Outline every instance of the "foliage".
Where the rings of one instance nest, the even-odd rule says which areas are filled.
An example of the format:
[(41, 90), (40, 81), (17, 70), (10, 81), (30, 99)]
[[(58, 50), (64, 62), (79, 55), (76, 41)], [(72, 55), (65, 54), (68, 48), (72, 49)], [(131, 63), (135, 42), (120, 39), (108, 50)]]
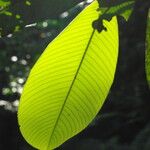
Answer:
[(78, 0), (70, 0), (70, 2), (67, 1), (69, 0), (63, 0), (63, 4), (61, 0), (45, 0), (44, 2), (40, 0), (31, 0), (33, 1), (27, 0), (7, 0), (5, 3), (5, 0), (1, 0), (0, 3), (0, 8), (1, 6), (0, 13), (0, 34), (1, 36), (5, 36), (9, 34), (20, 30), (24, 28), (26, 25), (34, 23), (43, 21), (47, 19), (56, 19), (60, 14), (69, 9), (79, 2)]
[(100, 9), (105, 16), (101, 17), (108, 20), (110, 20), (113, 16), (117, 16), (116, 15), (124, 17), (127, 21), (128, 20), (132, 12), (135, 1), (136, 0), (120, 0), (112, 1), (102, 0), (98, 0), (99, 2), (100, 7), (103, 7)]
[(147, 48), (146, 53), (146, 70), (147, 80), (150, 87), (150, 9), (149, 11), (147, 21), (147, 25), (146, 40), (146, 50)]
[(105, 1), (106, 0), (98, 0), (99, 4), (99, 8), (101, 15), (99, 15), (99, 18), (93, 22), (93, 27), (99, 31), (97, 32), (102, 32), (100, 31), (105, 30), (106, 32), (107, 28), (103, 25), (103, 20), (107, 20), (109, 21), (111, 20), (113, 16), (120, 16), (124, 17), (124, 19), (128, 20), (130, 16), (133, 9), (134, 1), (135, 0), (129, 0), (127, 1), (121, 0), (113, 2), (113, 3)]

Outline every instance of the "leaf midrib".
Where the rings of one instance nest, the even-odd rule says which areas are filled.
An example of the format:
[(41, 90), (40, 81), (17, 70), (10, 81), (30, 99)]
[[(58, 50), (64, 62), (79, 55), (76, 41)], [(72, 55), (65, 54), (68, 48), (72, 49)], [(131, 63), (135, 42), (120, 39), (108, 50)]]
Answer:
[(94, 28), (91, 34), (88, 42), (84, 52), (81, 60), (78, 67), (75, 75), (71, 83), (70, 87), (68, 91), (65, 99), (60, 111), (55, 124), (53, 129), (48, 143), (47, 150), (48, 150), (49, 146), (50, 146), (51, 140), (54, 134), (54, 132), (56, 128), (61, 115), (66, 103), (71, 91), (77, 77), (80, 69), (82, 65), (83, 61), (85, 57), (89, 47), (91, 43), (91, 41), (95, 32), (95, 30)]

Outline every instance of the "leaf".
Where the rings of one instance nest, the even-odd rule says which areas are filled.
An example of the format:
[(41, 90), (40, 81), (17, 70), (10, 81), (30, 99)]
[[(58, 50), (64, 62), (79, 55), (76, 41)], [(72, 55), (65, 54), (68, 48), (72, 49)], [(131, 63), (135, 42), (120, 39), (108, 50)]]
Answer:
[(2, 13), (8, 16), (12, 16), (12, 13), (8, 11), (5, 11)]
[(100, 6), (101, 3), (102, 7), (99, 9), (101, 10), (101, 14), (98, 19), (93, 22), (93, 27), (99, 31), (97, 32), (102, 32), (100, 31), (105, 30), (106, 32), (107, 28), (104, 26), (103, 21), (103, 20), (107, 20), (109, 21), (111, 20), (113, 16), (122, 16), (127, 22), (133, 10), (133, 8), (135, 0), (114, 0), (116, 1), (112, 0), (111, 1), (109, 0), (98, 0)]
[(91, 122), (98, 112), (105, 100), (113, 81), (116, 66), (118, 51), (118, 34), (117, 21), (115, 17), (109, 22), (104, 20), (104, 23), (107, 28), (107, 32), (103, 31), (100, 33), (96, 30), (92, 28), (92, 21), (99, 17), (99, 12), (97, 12), (98, 4), (95, 0), (94, 2), (78, 15), (64, 31), (48, 46), (31, 71), (28, 79), (24, 88), (19, 107), (18, 114), (18, 119), (21, 131), (25, 139), (32, 145), (38, 149), (49, 150), (56, 148), (68, 139), (79, 133), (81, 131)]
[(146, 62), (145, 60), (146, 68), (146, 72), (147, 80), (150, 88), (150, 8), (149, 11), (147, 21), (147, 25), (146, 40)]
[(30, 6), (31, 4), (31, 2), (27, 0), (26, 0), (25, 4), (26, 2), (26, 5)]
[[(1, 31), (2, 36), (5, 36), (13, 32), (14, 29), (16, 25), (24, 26), (30, 24), (40, 22), (47, 19), (54, 19), (58, 18), (60, 14), (69, 9), (73, 7), (77, 4), (83, 1), (81, 0), (43, 0), (45, 1), (39, 0), (31, 0), (33, 1), (25, 0), (21, 0), (13, 1), (15, 0), (10, 0), (11, 3), (7, 9), (7, 11), (11, 11), (13, 15), (14, 16), (18, 13), (21, 17), (21, 21), (15, 18), (15, 17), (12, 17), (4, 15), (0, 15), (0, 28), (2, 28), (2, 33)], [(1, 3), (1, 0), (0, 1)]]
[(108, 0), (110, 1), (106, 0), (98, 0), (102, 6), (101, 12), (102, 11), (104, 16), (102, 17), (108, 20), (110, 20), (112, 17), (117, 15), (120, 16), (125, 17), (123, 18), (127, 21), (129, 18), (132, 12), (135, 1), (136, 0)]
[(9, 5), (10, 5), (10, 1), (8, 1), (0, 0), (0, 7), (5, 7)]

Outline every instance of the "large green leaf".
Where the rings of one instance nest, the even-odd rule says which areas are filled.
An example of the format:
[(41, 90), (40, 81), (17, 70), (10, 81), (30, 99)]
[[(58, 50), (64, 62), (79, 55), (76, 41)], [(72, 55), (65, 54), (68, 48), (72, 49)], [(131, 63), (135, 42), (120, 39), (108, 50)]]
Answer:
[(147, 80), (150, 88), (150, 8), (149, 11), (147, 21), (147, 25), (146, 40), (146, 70)]
[(97, 10), (99, 4), (95, 1), (78, 15), (64, 31), (48, 46), (33, 68), (26, 83), (21, 99), (18, 112), (18, 118), (21, 131), (24, 137), (30, 144), (39, 149), (46, 150), (50, 150), (55, 148), (62, 144), (65, 141), (78, 133), (86, 127), (96, 115), (101, 107), (108, 93), (113, 81), (116, 66), (118, 51), (118, 34), (117, 21), (115, 17), (109, 22), (104, 20), (107, 31), (103, 31), (100, 33), (96, 30), (92, 28), (92, 22), (99, 17), (99, 13)]

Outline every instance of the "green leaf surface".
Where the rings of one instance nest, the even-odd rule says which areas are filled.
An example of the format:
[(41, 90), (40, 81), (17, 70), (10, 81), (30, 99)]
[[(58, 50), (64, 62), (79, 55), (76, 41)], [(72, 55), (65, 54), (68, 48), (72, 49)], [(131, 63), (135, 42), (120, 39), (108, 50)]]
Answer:
[(146, 63), (145, 61), (146, 67), (146, 72), (147, 80), (150, 88), (150, 8), (149, 11), (147, 21), (147, 25), (146, 40)]
[(38, 149), (43, 150), (51, 150), (57, 147), (70, 138), (82, 131), (93, 119), (99, 111), (107, 96), (113, 81), (117, 61), (118, 51), (118, 29), (116, 17), (113, 17), (110, 22), (104, 20), (104, 23), (107, 28), (107, 32), (103, 31), (100, 33), (92, 27), (92, 22), (99, 17), (99, 13), (97, 10), (99, 4), (95, 1), (82, 11), (70, 24), (52, 43), (50, 43), (44, 52), (36, 63), (31, 71), (28, 79), (24, 88), (19, 107), (18, 114), (18, 119), (21, 131), (25, 139), (32, 145)]
[(0, 7), (5, 7), (9, 5), (10, 5), (10, 1), (8, 1), (0, 0)]

